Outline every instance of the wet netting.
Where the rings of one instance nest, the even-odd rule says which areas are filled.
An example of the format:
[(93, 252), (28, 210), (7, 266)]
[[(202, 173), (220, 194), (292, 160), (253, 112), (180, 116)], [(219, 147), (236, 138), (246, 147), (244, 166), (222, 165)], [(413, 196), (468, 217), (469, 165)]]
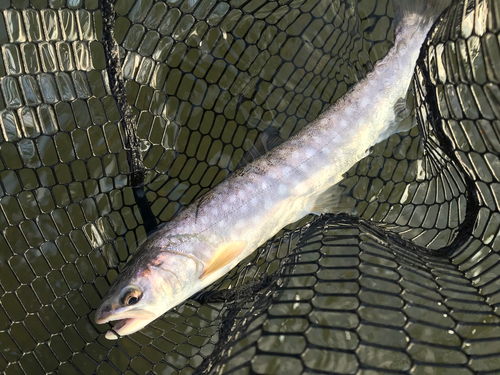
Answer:
[(350, 169), (332, 192), (339, 198), (335, 214), (307, 218), (281, 232), (222, 279), (135, 334), (111, 342), (103, 337), (110, 326), (94, 324), (94, 311), (111, 283), (145, 235), (230, 174), (254, 145), (274, 134), (281, 142), (303, 127), (366, 75), (391, 46), (394, 37), (392, 0), (357, 0), (163, 0), (0, 0), (1, 88), (0, 113), (0, 372), (7, 374), (356, 374), (395, 373), (428, 374), (483, 374), (500, 372), (500, 159), (500, 1), (459, 0), (447, 10), (421, 50), (408, 103), (413, 115), (403, 122), (401, 132), (374, 146), (368, 156)]

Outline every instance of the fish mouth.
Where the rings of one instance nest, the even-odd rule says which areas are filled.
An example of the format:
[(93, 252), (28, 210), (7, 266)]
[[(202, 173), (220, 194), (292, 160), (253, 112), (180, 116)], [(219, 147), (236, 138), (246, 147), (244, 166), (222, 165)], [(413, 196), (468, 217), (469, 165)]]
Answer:
[(105, 338), (109, 340), (116, 340), (122, 336), (131, 334), (137, 332), (152, 321), (148, 319), (132, 318), (125, 318), (112, 321), (107, 322), (114, 322), (114, 326), (110, 330), (105, 333)]
[(147, 325), (157, 317), (150, 313), (148, 314), (140, 314), (143, 315), (151, 315), (146, 317), (124, 317), (122, 318), (109, 316), (102, 318), (95, 319), (97, 324), (114, 323), (114, 326), (105, 334), (105, 338), (109, 340), (116, 340), (122, 336), (127, 335), (134, 333), (138, 331)]
[[(143, 319), (133, 318), (125, 318), (114, 321), (115, 323), (112, 329), (105, 334), (105, 338), (109, 340), (113, 340), (117, 339), (121, 336), (126, 335), (133, 333), (137, 331), (149, 323), (149, 319), (147, 322)], [(139, 323), (140, 327), (137, 327)]]

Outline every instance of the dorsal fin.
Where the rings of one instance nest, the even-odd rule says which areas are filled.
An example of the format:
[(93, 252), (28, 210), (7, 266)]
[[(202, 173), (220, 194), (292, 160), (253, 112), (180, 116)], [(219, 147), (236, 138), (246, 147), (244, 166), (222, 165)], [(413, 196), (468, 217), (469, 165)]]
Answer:
[(278, 130), (271, 126), (264, 130), (252, 147), (245, 153), (236, 168), (240, 168), (245, 166), (251, 163), (274, 148), (281, 144), (284, 140), (280, 136)]

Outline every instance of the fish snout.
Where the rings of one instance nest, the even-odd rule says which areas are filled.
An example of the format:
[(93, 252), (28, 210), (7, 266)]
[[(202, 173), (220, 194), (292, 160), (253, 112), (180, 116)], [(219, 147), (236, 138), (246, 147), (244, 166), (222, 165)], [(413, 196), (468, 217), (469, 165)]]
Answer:
[(95, 315), (94, 320), (96, 324), (103, 324), (107, 322), (109, 317), (111, 314), (111, 305), (107, 304), (99, 307), (96, 311)]

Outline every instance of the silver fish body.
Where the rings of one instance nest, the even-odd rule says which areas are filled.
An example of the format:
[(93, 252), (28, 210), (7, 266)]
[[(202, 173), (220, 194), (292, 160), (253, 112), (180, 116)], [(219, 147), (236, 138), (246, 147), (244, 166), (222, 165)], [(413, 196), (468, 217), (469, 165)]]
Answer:
[[(338, 182), (345, 171), (364, 156), (368, 150), (396, 119), (394, 104), (406, 95), (421, 47), (437, 15), (435, 8), (429, 15), (415, 12), (403, 12), (396, 30), (395, 45), (364, 79), (313, 122), (280, 146), (235, 173), (208, 193), (195, 201), (169, 222), (165, 224), (146, 241), (116, 279), (96, 312), (95, 319), (99, 324), (118, 320), (113, 330), (105, 335), (110, 339), (135, 332), (153, 320), (225, 274), (259, 246), (285, 226), (312, 212), (320, 213), (325, 209), (318, 204), (318, 198), (324, 190)], [(404, 4), (411, 10), (412, 6), (404, 0)]]

